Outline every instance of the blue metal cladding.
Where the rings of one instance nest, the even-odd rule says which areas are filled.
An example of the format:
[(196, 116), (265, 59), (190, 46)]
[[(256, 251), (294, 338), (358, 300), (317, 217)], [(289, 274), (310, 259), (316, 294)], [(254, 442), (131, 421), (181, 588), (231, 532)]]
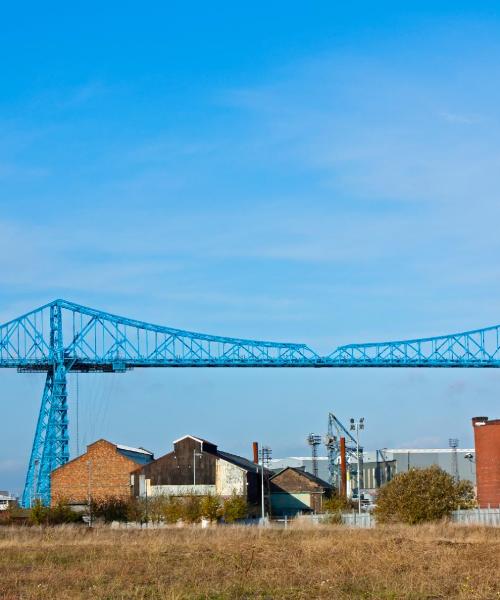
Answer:
[(396, 341), (343, 345), (324, 357), (304, 344), (271, 342), (209, 335), (156, 325), (107, 313), (62, 300), (56, 300), (31, 312), (0, 326), (0, 368), (16, 368), (21, 372), (45, 372), (47, 377), (24, 490), (23, 505), (28, 506), (37, 498), (48, 504), (50, 500), (50, 471), (69, 460), (69, 444), (66, 378), (68, 372), (124, 372), (135, 367), (294, 367), (298, 368), (375, 367), (500, 367), (499, 326), (436, 337)]

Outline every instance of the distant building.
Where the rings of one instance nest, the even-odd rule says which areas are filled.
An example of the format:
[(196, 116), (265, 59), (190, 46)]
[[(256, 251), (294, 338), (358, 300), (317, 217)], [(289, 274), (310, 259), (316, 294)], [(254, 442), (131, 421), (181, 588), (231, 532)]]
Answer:
[(17, 498), (16, 498), (7, 491), (3, 490), (0, 490), (0, 511), (4, 511), (6, 510), (17, 503)]
[(324, 500), (331, 495), (332, 487), (329, 483), (309, 473), (303, 469), (291, 467), (286, 467), (270, 477), (270, 488), (271, 512), (273, 516), (293, 516), (299, 513), (322, 513)]
[(51, 504), (55, 504), (59, 499), (63, 499), (74, 505), (87, 506), (89, 497), (99, 499), (112, 497), (129, 498), (131, 493), (130, 484), (130, 473), (140, 465), (151, 462), (154, 458), (152, 453), (142, 448), (133, 448), (128, 446), (120, 445), (101, 439), (89, 445), (85, 453), (54, 470), (51, 474)]
[(160, 495), (179, 496), (190, 494), (206, 495), (210, 494), (227, 497), (233, 494), (244, 496), (250, 504), (258, 504), (260, 500), (261, 479), (260, 468), (256, 464), (245, 458), (219, 450), (216, 444), (195, 436), (187, 435), (173, 442), (173, 451), (147, 464), (135, 469), (131, 476), (131, 482), (135, 496), (156, 496)]
[(500, 507), (500, 419), (490, 420), (486, 417), (474, 417), (472, 421), (474, 431), (475, 445), (475, 456), (477, 476), (477, 495), (478, 503), (481, 508), (496, 507)]
[[(423, 468), (433, 465), (437, 465), (450, 474), (455, 476), (455, 467), (457, 468), (459, 479), (468, 480), (475, 484), (475, 466), (472, 458), (475, 450), (457, 448), (425, 449), (401, 448), (399, 449), (385, 449), (363, 452), (362, 469), (362, 489), (370, 493), (375, 491), (390, 480), (398, 473), (405, 472), (412, 468)], [(288, 467), (304, 468), (308, 473), (313, 473), (312, 457), (289, 457), (281, 459), (272, 459), (270, 466), (273, 470)], [(328, 457), (322, 456), (317, 458), (318, 470), (318, 476), (325, 481), (330, 481)], [(356, 477), (356, 462), (351, 459), (349, 463), (347, 486), (348, 486), (348, 493), (357, 486)]]

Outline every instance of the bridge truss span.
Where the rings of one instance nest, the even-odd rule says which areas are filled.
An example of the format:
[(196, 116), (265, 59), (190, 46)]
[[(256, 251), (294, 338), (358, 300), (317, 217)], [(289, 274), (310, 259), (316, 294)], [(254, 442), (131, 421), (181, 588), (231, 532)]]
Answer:
[(341, 366), (368, 367), (462, 367), (475, 368), (479, 367), (488, 368), (500, 366), (500, 325), (442, 336), (396, 341), (346, 345), (338, 347), (327, 359)]

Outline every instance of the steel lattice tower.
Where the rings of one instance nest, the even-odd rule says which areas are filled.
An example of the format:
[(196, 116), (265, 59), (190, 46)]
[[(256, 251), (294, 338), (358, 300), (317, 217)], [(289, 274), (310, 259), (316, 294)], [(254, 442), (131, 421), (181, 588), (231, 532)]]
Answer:
[(307, 442), (311, 448), (312, 463), (313, 475), (318, 478), (318, 449), (321, 443), (321, 436), (310, 433), (307, 438)]

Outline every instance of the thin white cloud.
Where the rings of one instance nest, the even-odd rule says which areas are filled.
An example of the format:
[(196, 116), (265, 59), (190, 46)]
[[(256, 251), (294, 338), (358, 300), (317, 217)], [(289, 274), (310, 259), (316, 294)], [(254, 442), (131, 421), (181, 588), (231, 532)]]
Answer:
[(466, 125), (472, 125), (480, 123), (483, 121), (483, 118), (477, 115), (468, 115), (445, 111), (439, 114), (443, 119), (451, 123), (454, 123)]

